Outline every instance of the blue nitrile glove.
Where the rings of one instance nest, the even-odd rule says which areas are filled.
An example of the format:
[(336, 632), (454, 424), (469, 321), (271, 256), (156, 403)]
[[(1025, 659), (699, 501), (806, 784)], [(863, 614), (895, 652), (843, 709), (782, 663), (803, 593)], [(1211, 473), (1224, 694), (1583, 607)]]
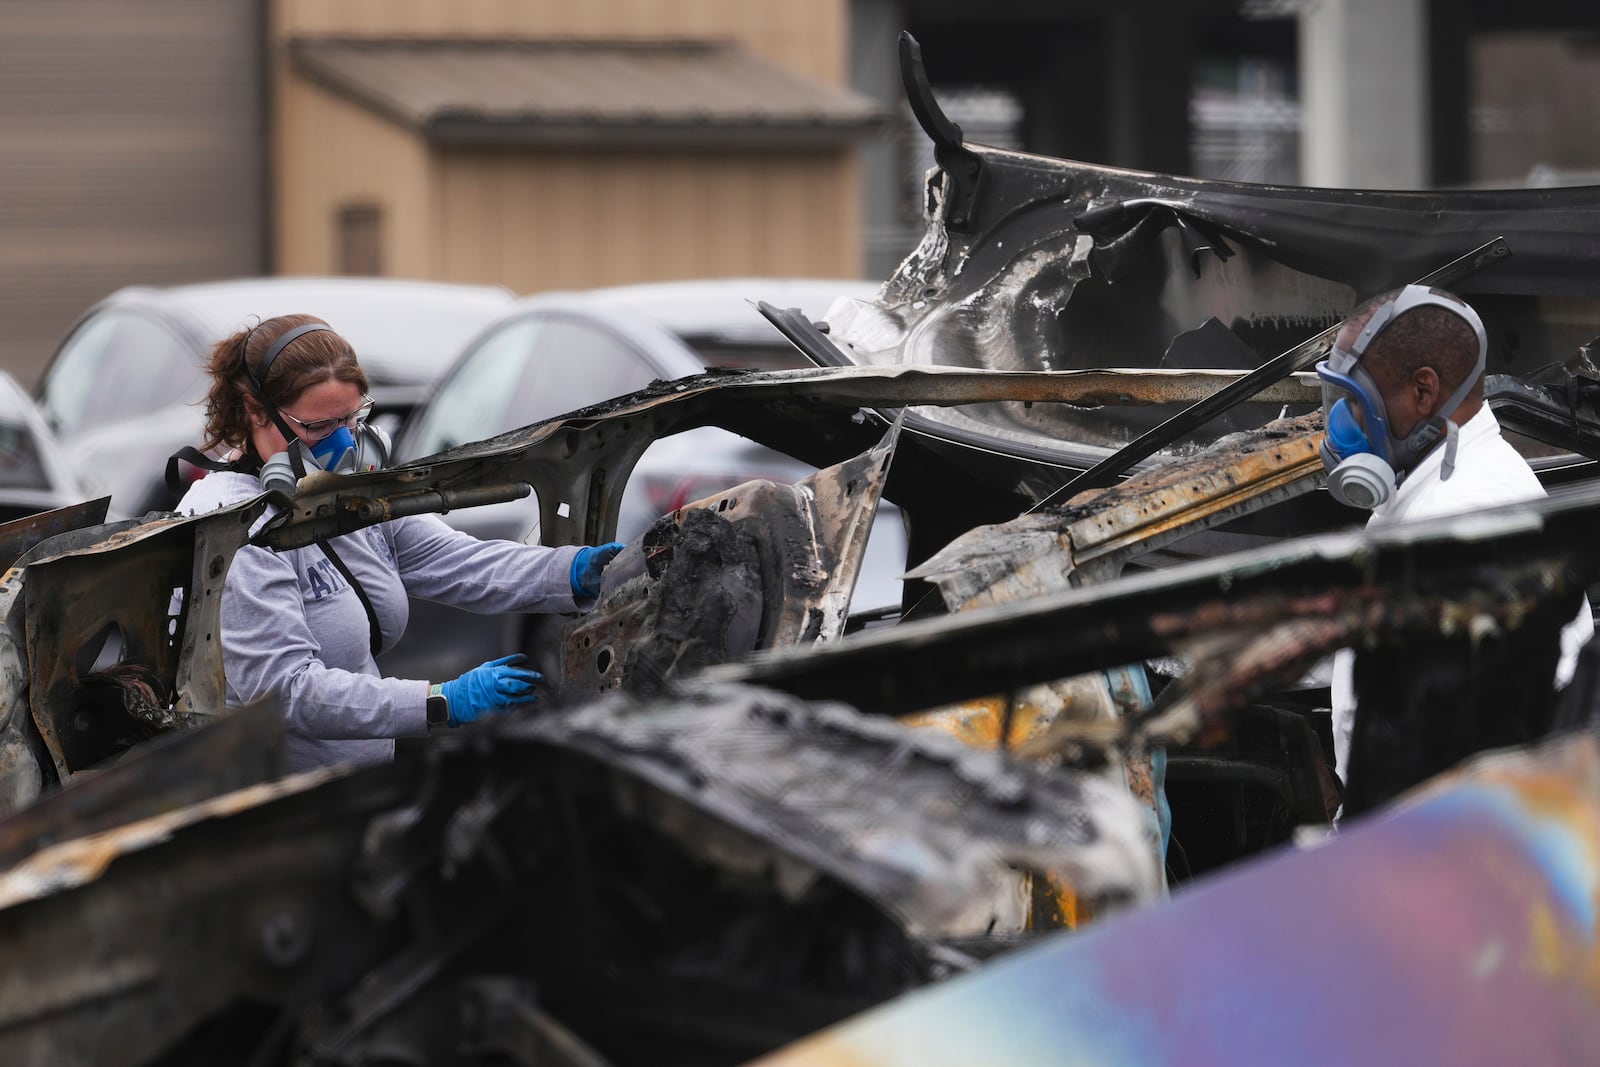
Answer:
[(442, 683), (439, 689), (448, 702), (450, 726), (456, 726), (474, 721), (487, 714), (497, 713), (514, 706), (532, 703), (537, 699), (534, 687), (542, 678), (540, 673), (514, 665), (526, 660), (524, 655), (516, 654), (487, 662), (464, 673), (455, 679)]
[(600, 595), (603, 569), (626, 547), (622, 542), (609, 542), (598, 546), (587, 546), (579, 549), (573, 560), (570, 572), (570, 583), (575, 598), (590, 598)]

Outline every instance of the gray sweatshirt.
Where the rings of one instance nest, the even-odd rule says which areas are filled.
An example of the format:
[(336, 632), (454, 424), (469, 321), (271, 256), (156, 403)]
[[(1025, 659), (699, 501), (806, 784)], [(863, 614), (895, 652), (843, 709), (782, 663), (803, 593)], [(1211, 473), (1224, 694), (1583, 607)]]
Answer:
[[(292, 772), (330, 763), (371, 763), (393, 758), (395, 737), (426, 734), (425, 703), (430, 683), (448, 679), (414, 680), (382, 677), (370, 651), (370, 623), (358, 596), (318, 546), (278, 552), (247, 545), (237, 553), (225, 580), (221, 617), (223, 654), (229, 706), (240, 707), (267, 701), (282, 708), (286, 720), (288, 760)], [(332, 539), (333, 548), (364, 588), (380, 624), (383, 648), (392, 647), (405, 630), (409, 614), (408, 595), (484, 614), (512, 611), (576, 611), (594, 604), (575, 601), (568, 576), (577, 545), (553, 548), (479, 539), (451, 528), (435, 515), (423, 515), (393, 520)], [(220, 470), (193, 484), (177, 510), (196, 515), (260, 495), (261, 488), (255, 476)], [(487, 659), (516, 651), (492, 649)]]

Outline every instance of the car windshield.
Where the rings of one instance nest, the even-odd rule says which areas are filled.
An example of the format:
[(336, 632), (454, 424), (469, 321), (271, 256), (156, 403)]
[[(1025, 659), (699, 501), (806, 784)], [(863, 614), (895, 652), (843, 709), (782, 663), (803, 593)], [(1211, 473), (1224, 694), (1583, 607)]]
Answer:
[(435, 454), (471, 440), (496, 434), (510, 428), (506, 423), (532, 336), (538, 329), (537, 323), (524, 320), (498, 332), (481, 344), (457, 369), (437, 391), (403, 449), (409, 457)]
[(74, 331), (51, 366), (42, 386), (40, 405), (48, 422), (59, 435), (154, 411), (171, 405), (196, 402), (204, 397), (205, 380), (198, 372), (194, 347), (157, 319), (130, 309), (108, 308), (90, 316)]
[(468, 354), (439, 389), (399, 448), (402, 458), (416, 458), (489, 437), (640, 389), (659, 375), (646, 356), (620, 338), (590, 323), (547, 315), (531, 315), (515, 321), (494, 332)]

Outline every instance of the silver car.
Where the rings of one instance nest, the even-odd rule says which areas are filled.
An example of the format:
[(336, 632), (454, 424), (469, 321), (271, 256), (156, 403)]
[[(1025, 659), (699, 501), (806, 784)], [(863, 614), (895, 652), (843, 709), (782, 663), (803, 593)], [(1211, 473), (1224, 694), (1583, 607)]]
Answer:
[[(213, 344), (247, 325), (281, 314), (310, 313), (325, 319), (353, 344), (370, 380), (378, 418), (394, 426), (426, 393), (468, 341), (515, 304), (515, 295), (504, 288), (378, 278), (273, 277), (244, 279), (161, 288), (121, 288), (95, 305), (70, 329), (42, 376), (37, 398), (86, 494), (111, 496), (110, 517), (130, 517), (171, 508), (176, 502), (163, 483), (167, 458), (184, 445), (200, 446), (207, 379), (204, 366)], [(188, 478), (201, 473), (184, 466)]]

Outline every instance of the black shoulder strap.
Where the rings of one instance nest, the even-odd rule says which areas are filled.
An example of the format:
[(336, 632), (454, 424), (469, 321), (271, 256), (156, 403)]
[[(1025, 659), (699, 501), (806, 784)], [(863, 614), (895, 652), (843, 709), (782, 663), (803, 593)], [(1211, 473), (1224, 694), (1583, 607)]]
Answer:
[(179, 462), (183, 461), (210, 471), (245, 471), (242, 460), (224, 461), (218, 460), (203, 453), (191, 446), (184, 446), (168, 457), (164, 475), (166, 487), (175, 499), (182, 498), (183, 488), (179, 474)]
[[(184, 446), (168, 458), (165, 476), (168, 489), (176, 498), (181, 496), (181, 486), (178, 475), (178, 464), (181, 459), (209, 471), (244, 471), (246, 468), (241, 460), (221, 461), (208, 456), (191, 446)], [(381, 632), (374, 608), (364, 589), (348, 567), (327, 541), (321, 541), (318, 546), (347, 582), (358, 597), (368, 617), (370, 634), (369, 645), (372, 653), (375, 657), (382, 649)]]
[(372, 655), (376, 657), (382, 649), (381, 632), (372, 603), (359, 582), (328, 541), (319, 541), (318, 546), (345, 579), (358, 597), (368, 617), (370, 636), (369, 644)]

